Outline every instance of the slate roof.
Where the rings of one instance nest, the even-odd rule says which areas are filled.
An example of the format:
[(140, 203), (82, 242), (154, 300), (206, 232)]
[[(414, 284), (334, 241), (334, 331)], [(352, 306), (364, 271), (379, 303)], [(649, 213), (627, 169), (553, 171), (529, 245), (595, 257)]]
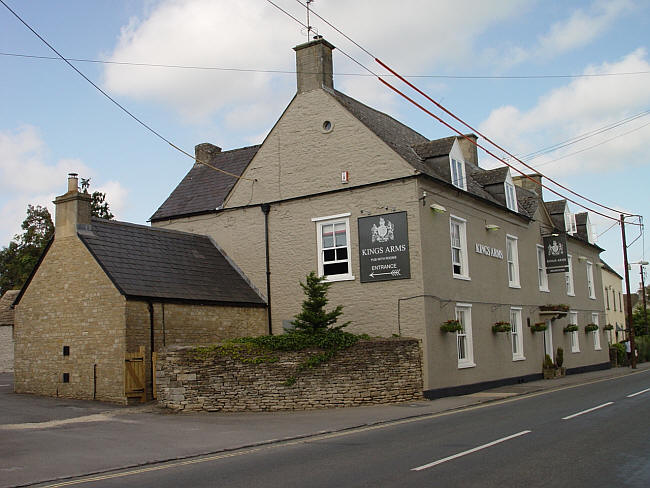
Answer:
[(549, 214), (553, 215), (554, 214), (563, 214), (565, 210), (567, 204), (566, 200), (562, 199), (562, 200), (551, 201), (543, 202)]
[(489, 170), (475, 171), (471, 175), (476, 182), (483, 186), (487, 186), (497, 184), (502, 184), (506, 181), (506, 177), (510, 168), (506, 166), (498, 168)]
[(521, 187), (515, 185), (515, 189), (517, 201), (519, 212), (524, 214), (531, 218), (533, 218), (539, 206), (540, 201), (538, 195), (534, 192)]
[[(236, 182), (237, 178), (230, 176), (199, 163), (196, 163), (151, 218), (152, 221), (161, 220), (172, 217), (212, 211), (221, 206)], [(242, 174), (261, 146), (257, 145), (221, 152), (213, 155), (208, 163), (238, 176)]]
[(13, 325), (14, 323), (14, 311), (11, 307), (15, 299), (21, 291), (19, 290), (7, 290), (0, 300), (0, 326)]
[(93, 218), (90, 227), (77, 229), (79, 237), (121, 293), (126, 296), (160, 299), (173, 299), (258, 306), (265, 306), (265, 301), (214, 243), (206, 236), (127, 223)]
[(614, 274), (622, 280), (624, 278), (619, 274), (604, 261), (601, 259), (600, 261), (602, 265), (602, 268), (613, 274)]

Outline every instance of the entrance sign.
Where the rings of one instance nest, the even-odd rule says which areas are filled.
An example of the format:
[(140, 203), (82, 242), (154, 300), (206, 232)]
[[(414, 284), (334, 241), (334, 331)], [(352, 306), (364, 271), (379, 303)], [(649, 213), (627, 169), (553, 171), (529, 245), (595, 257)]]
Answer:
[(547, 236), (543, 237), (545, 258), (547, 273), (568, 272), (569, 268), (567, 249), (567, 243), (566, 234), (551, 236)]
[(410, 261), (407, 220), (407, 212), (401, 212), (358, 218), (360, 277), (362, 283), (410, 278)]

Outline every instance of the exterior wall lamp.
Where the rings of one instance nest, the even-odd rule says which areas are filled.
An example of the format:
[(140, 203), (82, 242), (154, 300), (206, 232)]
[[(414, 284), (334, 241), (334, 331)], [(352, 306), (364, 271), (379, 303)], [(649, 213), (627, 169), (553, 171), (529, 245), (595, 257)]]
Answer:
[(487, 231), (496, 231), (500, 229), (500, 226), (495, 224), (487, 224), (486, 223), (485, 228)]

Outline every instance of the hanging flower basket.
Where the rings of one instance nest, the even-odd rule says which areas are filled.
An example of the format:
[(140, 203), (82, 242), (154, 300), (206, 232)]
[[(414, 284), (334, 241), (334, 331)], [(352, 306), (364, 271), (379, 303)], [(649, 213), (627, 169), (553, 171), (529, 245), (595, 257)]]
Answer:
[(546, 322), (539, 322), (530, 326), (531, 332), (542, 332), (546, 330), (548, 326), (547, 326)]
[(577, 325), (573, 324), (570, 324), (563, 328), (564, 333), (574, 332), (579, 330), (579, 328)]
[(585, 326), (585, 332), (587, 333), (595, 331), (597, 331), (599, 327), (597, 324), (593, 323), (590, 323)]
[(462, 326), (458, 320), (449, 320), (440, 325), (440, 330), (445, 333), (450, 332), (458, 332), (462, 331)]
[(608, 324), (604, 326), (603, 325), (603, 330), (610, 331), (614, 329), (614, 326), (612, 324)]
[(500, 321), (495, 323), (492, 327), (492, 331), (495, 333), (502, 332), (510, 332), (511, 330), (511, 324), (508, 322), (502, 321)]
[(556, 312), (564, 312), (564, 313), (568, 312), (570, 308), (569, 305), (563, 304), (547, 304), (545, 305), (540, 305), (539, 309), (542, 311), (547, 312), (551, 311)]

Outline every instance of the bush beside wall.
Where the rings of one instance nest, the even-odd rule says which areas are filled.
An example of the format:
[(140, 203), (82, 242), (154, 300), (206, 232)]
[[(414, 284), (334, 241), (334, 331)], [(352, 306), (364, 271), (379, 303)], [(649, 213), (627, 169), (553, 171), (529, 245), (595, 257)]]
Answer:
[(254, 364), (244, 363), (225, 355), (212, 355), (206, 358), (196, 354), (194, 347), (172, 347), (160, 353), (157, 368), (158, 405), (177, 411), (222, 411), (226, 412), (300, 410), (410, 401), (422, 398), (421, 350), (417, 339), (396, 339), (361, 341), (348, 349), (342, 350), (331, 360), (314, 368), (300, 372), (294, 385), (286, 386), (286, 380), (295, 373), (299, 364), (317, 351), (273, 352), (279, 357), (277, 362)]

